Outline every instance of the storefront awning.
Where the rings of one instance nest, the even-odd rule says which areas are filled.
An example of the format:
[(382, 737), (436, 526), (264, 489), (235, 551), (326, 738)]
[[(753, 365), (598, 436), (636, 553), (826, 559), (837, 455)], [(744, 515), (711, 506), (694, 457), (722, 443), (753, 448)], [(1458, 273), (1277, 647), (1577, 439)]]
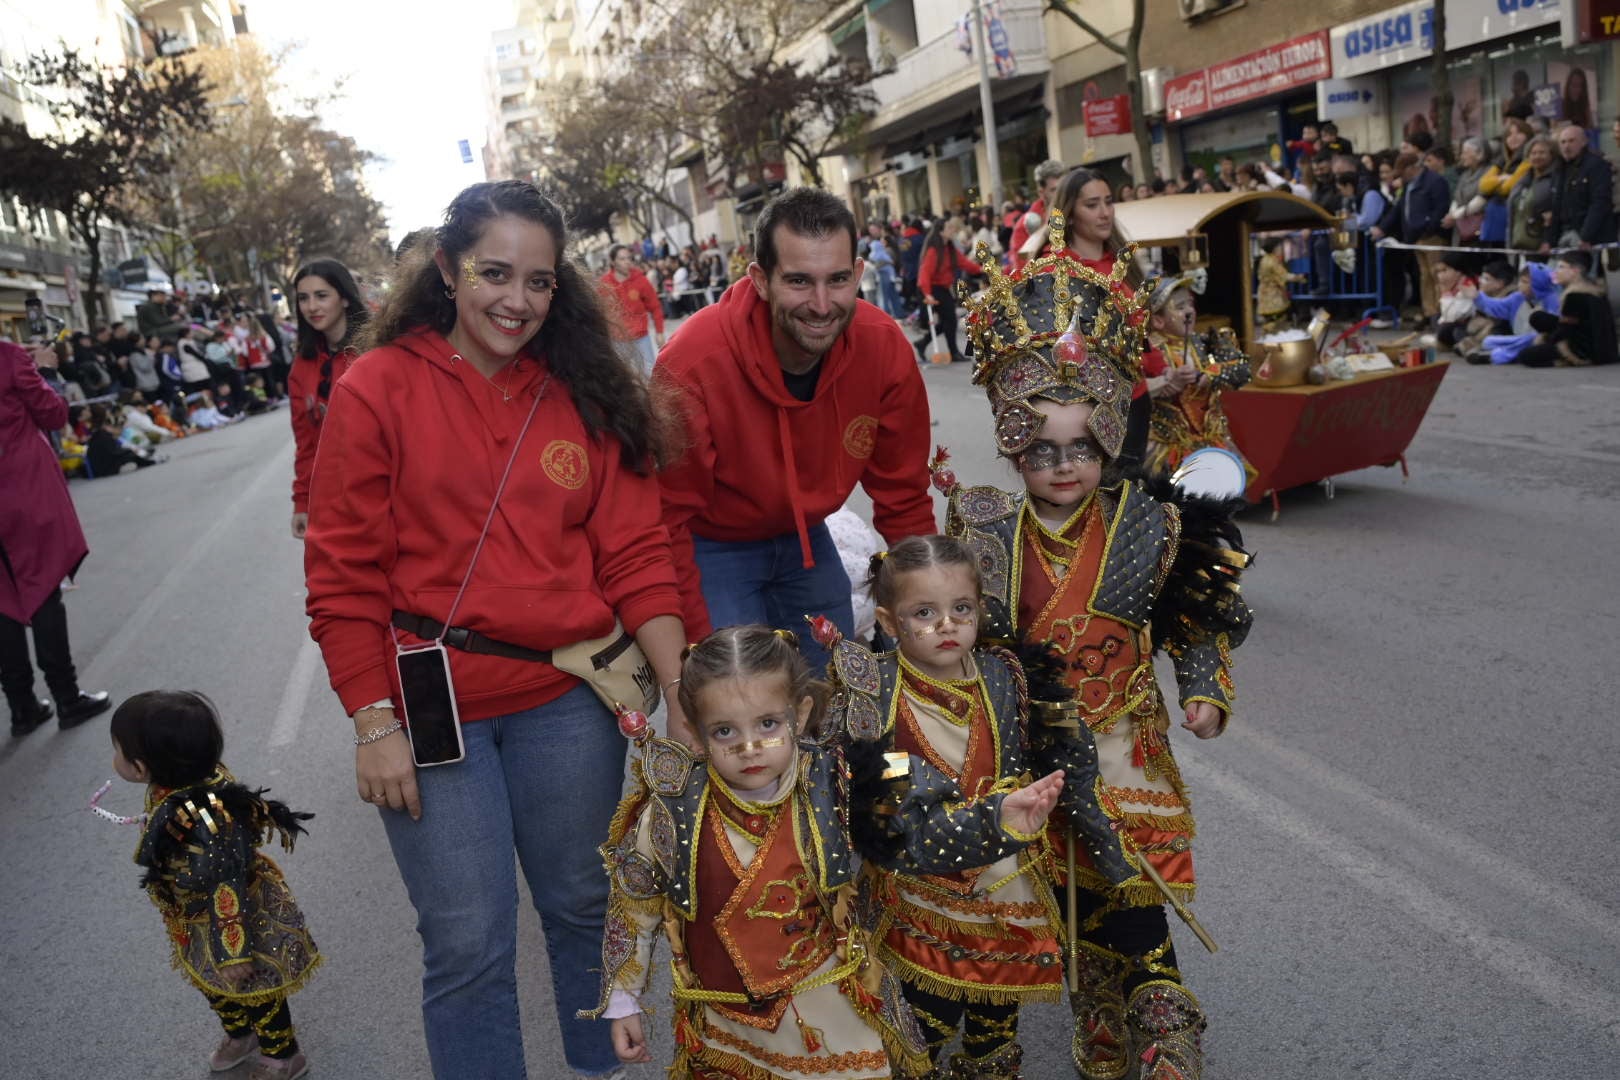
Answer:
[(1261, 192), (1183, 194), (1115, 204), (1116, 227), (1124, 238), (1145, 246), (1165, 246), (1184, 242), (1190, 233), (1208, 233), (1211, 221), (1218, 217), (1234, 217), (1248, 222), (1252, 231), (1261, 231), (1332, 226), (1337, 219), (1308, 200), (1284, 192), (1267, 191)]

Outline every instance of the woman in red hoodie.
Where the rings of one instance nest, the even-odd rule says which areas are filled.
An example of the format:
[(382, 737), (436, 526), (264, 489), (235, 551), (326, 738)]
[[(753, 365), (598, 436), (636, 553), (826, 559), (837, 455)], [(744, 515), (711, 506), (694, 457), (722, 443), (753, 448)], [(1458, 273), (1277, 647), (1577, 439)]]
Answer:
[(319, 259), (302, 266), (295, 275), (294, 284), (297, 331), (295, 358), (288, 376), (288, 393), (295, 443), (292, 536), (303, 539), (307, 526), (310, 481), (319, 440), (333, 385), (340, 379), (354, 355), (351, 344), (369, 315), (353, 278), (345, 266), (336, 260)]
[[(417, 917), (424, 948), (423, 1014), (433, 1072), (438, 1078), (525, 1076), (515, 977), (516, 851), (546, 935), (556, 1009), (568, 1065), (583, 1075), (608, 1075), (617, 1065), (606, 1025), (574, 1018), (595, 1003), (607, 888), (595, 847), (608, 827), (620, 793), (627, 744), (594, 692), (550, 663), (551, 650), (606, 635), (618, 618), (645, 651), (662, 686), (676, 680), (685, 636), (656, 483), (660, 424), (644, 384), (617, 352), (596, 282), (566, 256), (567, 235), (559, 208), (528, 183), (506, 181), (470, 186), (453, 201), (433, 245), (421, 244), (399, 265), (389, 300), (368, 326), (366, 350), (333, 387), (313, 480), (305, 559), (311, 629), (356, 734), (358, 795), (377, 806)], [(446, 645), (465, 747), (463, 760), (418, 772), (396, 716), (395, 650), (437, 640)], [(672, 703), (671, 725), (682, 736), (686, 725)]]
[[(1067, 251), (1084, 265), (1105, 276), (1112, 274), (1118, 253), (1125, 244), (1115, 229), (1114, 198), (1109, 181), (1099, 173), (1082, 167), (1068, 173), (1059, 188), (1053, 206), (1064, 214)], [(1119, 460), (1122, 465), (1141, 464), (1145, 456), (1152, 406), (1145, 379), (1165, 374), (1166, 362), (1157, 348), (1142, 353), (1139, 374), (1127, 420), (1127, 431)], [(1142, 274), (1134, 266), (1127, 272), (1124, 286), (1129, 296), (1142, 284)]]

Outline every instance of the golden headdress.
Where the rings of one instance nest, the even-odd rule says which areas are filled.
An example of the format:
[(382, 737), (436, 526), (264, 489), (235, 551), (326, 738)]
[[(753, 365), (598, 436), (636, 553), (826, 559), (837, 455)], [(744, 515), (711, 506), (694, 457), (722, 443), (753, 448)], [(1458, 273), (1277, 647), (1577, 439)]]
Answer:
[(1053, 212), (1048, 251), (1011, 276), (1004, 275), (985, 249), (976, 252), (990, 279), (984, 293), (966, 300), (969, 339), (975, 356), (974, 383), (985, 386), (995, 418), (997, 446), (1008, 457), (1019, 454), (1035, 440), (1045, 419), (1030, 403), (1037, 397), (1064, 403), (1085, 402), (1095, 406), (1088, 428), (1109, 457), (1117, 457), (1122, 446), (1132, 391), (1139, 377), (1140, 355), (1146, 343), (1146, 296), (1134, 295), (1124, 278), (1133, 261), (1134, 245), (1128, 245), (1117, 254), (1112, 273), (1103, 276), (1066, 250), (1063, 214)]

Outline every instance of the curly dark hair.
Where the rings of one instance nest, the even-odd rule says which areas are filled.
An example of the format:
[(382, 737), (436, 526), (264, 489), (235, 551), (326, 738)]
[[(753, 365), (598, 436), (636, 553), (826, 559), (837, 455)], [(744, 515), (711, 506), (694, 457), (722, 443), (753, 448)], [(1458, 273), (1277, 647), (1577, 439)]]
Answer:
[(652, 394), (638, 372), (615, 348), (610, 320), (593, 277), (567, 255), (568, 233), (561, 208), (533, 185), (519, 180), (474, 184), (455, 196), (435, 234), (435, 244), (418, 243), (397, 263), (386, 304), (369, 323), (361, 344), (363, 350), (380, 347), (425, 327), (446, 336), (456, 325), (456, 307), (448, 296), (435, 256), (440, 251), (452, 267), (473, 247), (490, 221), (509, 215), (544, 226), (556, 246), (557, 288), (542, 326), (527, 350), (545, 357), (551, 375), (566, 387), (591, 437), (611, 436), (619, 442), (623, 464), (642, 475), (667, 460), (676, 441), (671, 425), (679, 409), (653, 406)]
[(293, 278), (295, 298), (293, 305), (297, 329), (296, 354), (303, 359), (314, 359), (327, 344), (325, 337), (308, 323), (296, 301), (296, 291), (299, 282), (308, 277), (319, 277), (340, 294), (345, 304), (346, 330), (344, 338), (336, 351), (341, 351), (355, 341), (370, 316), (352, 275), (342, 263), (332, 259), (316, 259), (299, 267)]

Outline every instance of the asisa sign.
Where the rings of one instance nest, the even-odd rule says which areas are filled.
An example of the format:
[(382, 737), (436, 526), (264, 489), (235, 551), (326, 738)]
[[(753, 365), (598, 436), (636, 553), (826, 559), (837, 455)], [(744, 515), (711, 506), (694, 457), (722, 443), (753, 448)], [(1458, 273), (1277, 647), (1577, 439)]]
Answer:
[[(1426, 58), (1433, 53), (1434, 0), (1419, 0), (1333, 28), (1330, 33), (1334, 77), (1351, 77)], [(1448, 50), (1454, 50), (1559, 21), (1559, 0), (1446, 0)]]

